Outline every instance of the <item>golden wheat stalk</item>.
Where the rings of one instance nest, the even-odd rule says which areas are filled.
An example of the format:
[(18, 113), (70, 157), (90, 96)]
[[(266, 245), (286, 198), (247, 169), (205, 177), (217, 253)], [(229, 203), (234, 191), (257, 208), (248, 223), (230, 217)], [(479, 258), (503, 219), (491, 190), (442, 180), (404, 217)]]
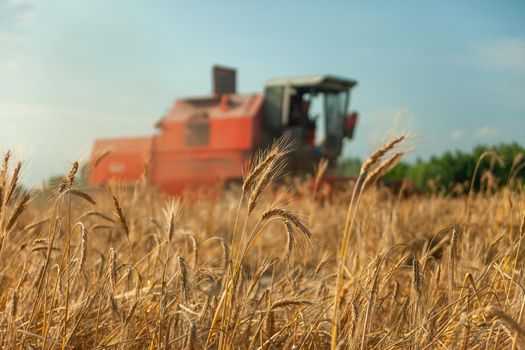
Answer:
[(2, 165), (0, 168), (0, 213), (2, 212), (3, 206), (4, 195), (6, 180), (9, 164), (9, 160), (11, 156), (11, 152), (7, 151), (4, 156)]
[(286, 229), (287, 236), (287, 240), (285, 252), (283, 259), (284, 262), (288, 265), (294, 248), (295, 242), (295, 238), (292, 226), (288, 220), (284, 220), (284, 224)]
[(229, 266), (230, 260), (230, 251), (229, 247), (227, 243), (224, 239), (221, 239), (221, 245), (223, 252), (222, 266), (224, 271), (226, 271), (227, 267)]
[(113, 204), (115, 214), (120, 225), (125, 234), (127, 240), (128, 246), (133, 257), (134, 254), (130, 238), (130, 233), (129, 228), (127, 224), (126, 219), (124, 215), (121, 207), (117, 198), (114, 194), (112, 194)]
[(258, 200), (265, 187), (270, 183), (271, 179), (272, 172), (274, 169), (274, 165), (275, 161), (271, 161), (266, 167), (256, 183), (253, 190), (250, 195), (248, 202), (248, 214), (250, 214), (255, 208)]
[(261, 217), (261, 221), (268, 220), (273, 217), (280, 217), (288, 221), (303, 234), (306, 238), (311, 239), (312, 235), (310, 230), (298, 217), (298, 216), (284, 209), (280, 208), (275, 208), (265, 211)]
[(70, 193), (73, 195), (83, 199), (84, 200), (94, 205), (96, 205), (96, 203), (94, 199), (88, 194), (82, 191), (75, 189), (70, 189), (69, 188), (68, 193)]
[(29, 193), (25, 193), (20, 199), (9, 219), (6, 228), (7, 231), (10, 231), (13, 227), (17, 220), (23, 212), (25, 209), (31, 197)]
[(17, 185), (22, 163), (19, 161), (16, 166), (10, 179), (9, 185), (8, 185), (3, 202), (6, 206), (8, 204), (14, 193)]
[(367, 173), (371, 167), (372, 167), (387, 153), (395, 147), (404, 140), (405, 140), (406, 136), (402, 135), (400, 136), (396, 136), (391, 139), (386, 143), (374, 151), (363, 163), (360, 169), (360, 176), (361, 176)]
[(112, 290), (115, 290), (116, 286), (117, 279), (116, 264), (116, 255), (115, 251), (113, 247), (112, 246), (109, 250), (109, 263), (108, 272), (110, 284)]
[(332, 316), (332, 320), (330, 336), (330, 346), (331, 350), (335, 350), (338, 343), (338, 335), (340, 316), (340, 295), (343, 283), (343, 275), (345, 268), (350, 241), (351, 234), (360, 202), (362, 192), (361, 185), (364, 180), (364, 175), (368, 173), (369, 169), (373, 166), (388, 152), (405, 139), (405, 136), (399, 136), (393, 138), (375, 151), (367, 158), (361, 167), (360, 172), (353, 190), (348, 207), (345, 222), (340, 249), (340, 253), (336, 277), (336, 289), (334, 295), (334, 307)]
[(76, 174), (79, 168), (79, 164), (76, 160), (73, 164), (67, 177), (67, 184), (68, 188), (71, 188), (73, 184), (75, 177)]
[(77, 220), (81, 221), (84, 219), (92, 216), (101, 218), (102, 219), (109, 222), (114, 223), (114, 220), (110, 217), (104, 214), (97, 211), (88, 211), (80, 216)]
[(242, 188), (243, 192), (247, 192), (267, 169), (272, 167), (274, 162), (276, 161), (279, 155), (279, 147), (274, 147), (264, 156), (263, 156), (261, 161), (257, 162), (254, 168), (249, 172), (244, 181)]
[(363, 183), (362, 187), (362, 191), (364, 191), (371, 185), (377, 182), (379, 178), (390, 170), (399, 163), (400, 159), (404, 156), (404, 152), (398, 152), (390, 157), (383, 163), (380, 165), (366, 177)]
[(448, 266), (449, 274), (449, 298), (452, 300), (453, 295), (455, 287), (455, 282), (456, 270), (458, 255), (458, 232), (453, 228), (452, 232), (450, 244), (449, 259)]
[(510, 316), (498, 307), (492, 305), (485, 308), (485, 313), (489, 316), (493, 316), (500, 320), (503, 324), (510, 332), (511, 334), (516, 336), (515, 339), (516, 339), (514, 344), (521, 349), (525, 347), (525, 329), (519, 324)]
[(253, 160), (251, 169), (244, 179), (242, 188), (243, 192), (247, 192), (256, 182), (267, 169), (272, 167), (278, 159), (292, 150), (293, 145), (291, 141), (289, 133), (284, 133), (279, 139), (275, 140), (267, 152), (258, 153)]
[(81, 244), (80, 255), (78, 265), (78, 270), (77, 268), (78, 273), (83, 272), (84, 270), (87, 255), (88, 247), (88, 232), (85, 226), (83, 224), (81, 227)]
[(178, 260), (180, 271), (180, 278), (182, 290), (185, 298), (186, 302), (189, 300), (191, 291), (190, 290), (189, 275), (188, 268), (185, 261), (184, 257), (180, 256), (179, 255)]
[(195, 324), (192, 322), (190, 322), (190, 325), (186, 343), (186, 350), (195, 350), (196, 348), (197, 329)]

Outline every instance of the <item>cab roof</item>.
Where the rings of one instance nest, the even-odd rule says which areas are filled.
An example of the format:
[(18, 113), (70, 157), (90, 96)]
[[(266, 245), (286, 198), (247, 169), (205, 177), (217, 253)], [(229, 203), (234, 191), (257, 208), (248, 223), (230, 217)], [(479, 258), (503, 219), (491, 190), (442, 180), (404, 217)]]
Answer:
[(332, 75), (316, 75), (314, 76), (293, 77), (283, 78), (275, 78), (268, 81), (267, 80), (266, 87), (287, 86), (298, 88), (316, 88), (320, 90), (346, 90), (351, 88), (357, 84), (357, 81)]

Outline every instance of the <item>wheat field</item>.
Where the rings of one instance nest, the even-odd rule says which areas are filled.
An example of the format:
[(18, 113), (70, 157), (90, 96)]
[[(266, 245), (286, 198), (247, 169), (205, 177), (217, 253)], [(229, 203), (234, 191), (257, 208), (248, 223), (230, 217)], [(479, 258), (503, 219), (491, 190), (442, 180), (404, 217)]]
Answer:
[(241, 187), (228, 189), (216, 198), (203, 192), (192, 198), (167, 198), (143, 181), (130, 186), (115, 184), (95, 189), (83, 188), (74, 182), (79, 166), (76, 162), (62, 182), (50, 190), (28, 192), (17, 189), (21, 168), (6, 154), (0, 172), (0, 348), (5, 349), (442, 349), (525, 349), (525, 330), (522, 325), (525, 305), (524, 272), (525, 197), (512, 180), (507, 187), (474, 193), (466, 186), (463, 196), (440, 193), (406, 196), (375, 184), (404, 154), (398, 147), (405, 139), (398, 136), (377, 149), (362, 166), (359, 178), (338, 192), (324, 197), (320, 179), (327, 165), (322, 163), (313, 178), (314, 187), (306, 187), (279, 179), (288, 150), (283, 140), (255, 159)]

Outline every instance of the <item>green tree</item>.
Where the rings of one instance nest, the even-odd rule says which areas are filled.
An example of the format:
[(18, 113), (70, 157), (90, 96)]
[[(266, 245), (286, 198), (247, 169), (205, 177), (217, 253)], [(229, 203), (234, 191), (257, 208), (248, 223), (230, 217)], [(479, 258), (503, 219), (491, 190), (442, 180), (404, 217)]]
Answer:
[[(424, 191), (441, 190), (450, 191), (457, 184), (469, 184), (473, 177), (477, 162), (485, 152), (493, 152), (497, 157), (490, 155), (480, 161), (478, 172), (473, 186), (478, 191), (482, 186), (482, 178), (488, 179), (489, 177), (483, 174), (490, 174), (494, 185), (502, 186), (507, 183), (511, 174), (520, 170), (517, 174), (516, 179), (523, 182), (525, 178), (525, 164), (522, 169), (518, 168), (525, 160), (525, 148), (515, 142), (494, 146), (478, 145), (469, 152), (459, 151), (448, 151), (439, 156), (433, 156), (426, 160), (418, 159), (413, 163), (402, 162), (390, 171), (385, 177), (398, 180), (409, 179), (416, 188)], [(357, 159), (343, 160), (340, 164), (340, 171), (343, 176), (356, 176), (361, 162)]]

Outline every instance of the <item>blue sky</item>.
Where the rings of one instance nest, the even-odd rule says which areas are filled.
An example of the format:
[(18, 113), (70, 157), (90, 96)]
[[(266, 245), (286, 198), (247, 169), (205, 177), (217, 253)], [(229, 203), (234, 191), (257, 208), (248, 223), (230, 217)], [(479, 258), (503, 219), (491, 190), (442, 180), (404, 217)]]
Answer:
[(397, 1), (371, 2), (337, 1), (162, 1), (150, 2), (126, 1), (0, 0), (0, 150), (13, 149), (25, 161), (24, 176), (26, 183), (33, 184), (52, 174), (65, 173), (73, 160), (88, 158), (93, 139), (97, 137), (151, 134), (153, 125), (178, 97), (210, 93), (210, 67), (216, 63), (238, 67), (238, 86), (241, 93), (262, 91), (265, 81), (274, 77), (330, 73), (356, 79), (359, 83), (352, 95), (351, 108), (359, 111), (361, 117), (355, 139), (346, 146), (345, 154), (363, 157), (388, 136), (402, 131), (413, 135), (411, 159), (437, 154), (450, 149), (470, 149), (474, 144), (514, 141), (525, 143), (525, 1)]

